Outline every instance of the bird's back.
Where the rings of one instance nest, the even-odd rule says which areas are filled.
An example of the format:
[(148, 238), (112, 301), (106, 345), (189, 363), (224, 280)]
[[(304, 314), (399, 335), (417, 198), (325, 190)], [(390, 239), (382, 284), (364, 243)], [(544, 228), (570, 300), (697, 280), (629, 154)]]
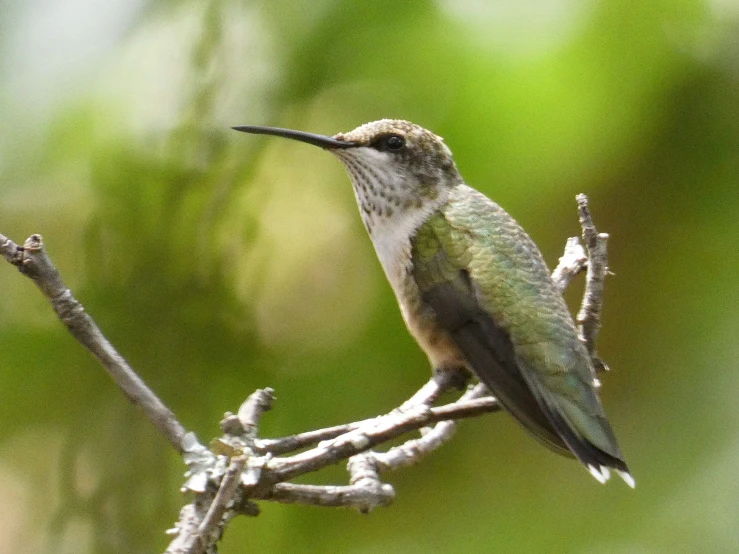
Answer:
[(465, 357), (470, 367), (523, 425), (555, 450), (569, 450), (590, 468), (613, 467), (624, 472), (628, 471), (593, 384), (593, 371), (589, 356), (579, 339), (567, 306), (551, 279), (548, 269), (537, 247), (516, 221), (499, 206), (480, 193), (463, 184), (451, 190), (447, 203), (419, 229), (413, 243), (414, 274), (424, 300), (432, 309), (439, 325), (449, 333)]

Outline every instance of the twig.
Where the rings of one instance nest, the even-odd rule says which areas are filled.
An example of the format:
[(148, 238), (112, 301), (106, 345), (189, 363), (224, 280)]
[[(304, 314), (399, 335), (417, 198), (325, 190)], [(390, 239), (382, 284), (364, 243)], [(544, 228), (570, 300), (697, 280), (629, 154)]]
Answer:
[(197, 530), (197, 534), (192, 539), (193, 544), (187, 554), (199, 554), (204, 553), (209, 544), (213, 544), (219, 540), (223, 531), (222, 519), (237, 490), (241, 475), (247, 460), (247, 456), (241, 455), (232, 458), (229, 466), (221, 481), (218, 491), (214, 498)]
[(186, 431), (169, 408), (154, 394), (104, 336), (96, 324), (64, 284), (59, 273), (46, 253), (41, 236), (37, 234), (30, 236), (21, 247), (0, 233), (0, 251), (7, 260), (33, 281), (51, 303), (58, 317), (77, 340), (94, 355), (132, 403), (140, 407), (153, 424), (179, 453), (183, 453), (182, 440)]
[(395, 498), (393, 487), (385, 484), (377, 489), (371, 489), (354, 485), (344, 486), (326, 486), (306, 485), (287, 483), (279, 483), (260, 496), (254, 498), (262, 500), (271, 500), (283, 503), (291, 503), (330, 507), (359, 507), (361, 511), (368, 511), (374, 507), (389, 506)]
[(605, 233), (598, 233), (589, 210), (587, 195), (579, 194), (577, 198), (579, 217), (582, 230), (582, 235), (588, 257), (586, 280), (583, 298), (577, 317), (580, 338), (585, 344), (591, 357), (595, 371), (600, 372), (608, 369), (606, 365), (597, 354), (596, 343), (601, 324), (601, 317), (603, 305), (604, 281), (608, 272), (607, 257), (607, 242), (609, 235)]
[[(387, 415), (352, 423), (316, 430), (276, 439), (256, 439), (255, 444), (255, 449), (258, 453), (278, 455), (295, 451), (324, 441), (328, 441), (357, 430), (375, 424), (379, 419), (402, 413), (396, 410)], [(501, 409), (493, 397), (480, 398), (476, 400), (467, 399), (463, 396), (458, 401), (432, 409), (428, 417), (418, 428), (442, 421), (475, 417), (485, 413), (493, 413)]]
[(350, 486), (363, 494), (358, 499), (362, 503), (356, 503), (352, 505), (362, 513), (368, 513), (377, 507), (384, 506), (387, 501), (391, 501), (395, 494), (392, 486), (381, 482), (379, 472), (370, 451), (363, 454), (352, 456), (346, 465), (350, 475)]
[(243, 403), (238, 412), (238, 418), (245, 430), (245, 434), (252, 439), (256, 437), (258, 433), (258, 427), (262, 417), (266, 411), (269, 411), (274, 401), (274, 390), (270, 388), (266, 388), (258, 390), (254, 393)]
[(335, 463), (406, 433), (440, 421), (473, 417), (483, 413), (497, 412), (500, 408), (494, 398), (488, 397), (475, 400), (458, 401), (444, 406), (431, 408), (425, 405), (418, 405), (404, 412), (396, 411), (376, 419), (366, 426), (357, 428), (334, 439), (321, 443), (314, 449), (286, 458), (272, 458), (265, 468), (266, 480), (273, 482), (285, 481)]
[(290, 436), (272, 439), (256, 439), (255, 444), (255, 449), (261, 453), (270, 453), (274, 455), (280, 455), (296, 451), (313, 445), (323, 441), (330, 440), (356, 429), (375, 420), (375, 418), (334, 426), (322, 429), (309, 431)]
[(274, 399), (274, 390), (270, 388), (258, 389), (243, 402), (236, 415), (229, 412), (226, 413), (224, 418), (221, 422), (221, 428), (227, 435), (238, 436), (245, 440), (249, 441), (249, 446), (251, 446), (258, 433), (258, 427), (262, 417), (265, 412), (270, 410)]
[(441, 418), (435, 426), (427, 430), (422, 430), (422, 435), (419, 439), (410, 440), (383, 453), (371, 452), (375, 467), (380, 471), (395, 470), (417, 464), (426, 456), (440, 447), (451, 439), (456, 430), (456, 420), (477, 414), (477, 409), (483, 409), (491, 413), (500, 411), (501, 407), (495, 398), (491, 397), (487, 389), (484, 385), (479, 384), (469, 390), (455, 403), (432, 409), (433, 413)]
[(226, 524), (232, 517), (227, 511), (234, 501), (243, 470), (247, 461), (247, 455), (238, 455), (230, 459), (228, 467), (220, 476), (220, 482), (204, 491), (180, 511), (180, 517), (175, 527), (167, 532), (174, 536), (164, 554), (193, 554), (216, 553), (215, 545), (220, 539)]
[[(189, 510), (182, 511), (174, 532), (177, 536), (171, 541), (166, 554), (201, 554), (217, 542), (222, 534), (228, 521), (237, 513), (253, 512), (253, 506), (247, 497), (238, 507), (236, 497), (252, 491), (261, 474), (261, 464), (253, 454), (253, 442), (258, 433), (259, 424), (264, 413), (270, 409), (274, 400), (274, 390), (269, 388), (255, 390), (241, 405), (237, 415), (227, 413), (221, 425), (225, 435), (212, 450), (226, 452), (217, 457), (198, 444), (194, 445), (191, 454), (185, 456), (190, 476), (186, 488), (198, 493)], [(226, 471), (221, 471), (220, 466), (230, 456)], [(249, 469), (244, 471), (248, 462), (252, 462)], [(213, 494), (215, 486), (218, 490)]]
[[(344, 434), (375, 422), (379, 418), (371, 418), (366, 420), (310, 431), (286, 437), (274, 439), (256, 439), (255, 448), (258, 452), (278, 455), (292, 452), (328, 440), (338, 437)], [(430, 380), (396, 410), (401, 412), (410, 408), (421, 404), (430, 405), (437, 400), (445, 392), (460, 385), (466, 377), (455, 371), (441, 371), (435, 373)]]
[(588, 257), (578, 237), (570, 237), (567, 241), (564, 252), (551, 276), (558, 290), (563, 293), (573, 278), (588, 266)]

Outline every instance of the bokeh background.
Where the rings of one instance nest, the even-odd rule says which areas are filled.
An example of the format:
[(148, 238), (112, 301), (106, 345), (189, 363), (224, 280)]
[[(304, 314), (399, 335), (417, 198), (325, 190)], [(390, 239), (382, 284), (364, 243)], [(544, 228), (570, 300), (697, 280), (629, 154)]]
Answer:
[[(382, 117), (407, 118), (445, 136), (467, 181), (504, 205), (531, 233), (553, 266), (568, 236), (578, 233), (574, 194), (586, 191), (599, 228), (610, 233), (610, 267), (600, 352), (613, 370), (604, 377), (603, 399), (637, 481), (634, 492), (618, 481), (601, 487), (577, 464), (544, 450), (504, 414), (463, 422), (455, 440), (419, 466), (386, 476), (398, 491), (395, 505), (364, 516), (345, 510), (263, 504), (261, 517), (233, 521), (220, 552), (360, 553), (463, 552), (632, 553), (739, 552), (739, 373), (736, 368), (739, 354), (739, 4), (734, 0), (616, 0), (256, 1), (4, 0), (0, 19), (0, 231), (19, 242), (39, 232), (68, 284), (132, 365), (204, 442), (218, 434), (217, 421), (257, 387), (274, 386), (279, 400), (264, 422), (263, 435), (275, 436), (367, 417), (393, 408), (428, 378), (429, 366), (405, 328), (357, 213), (349, 181), (337, 159), (311, 146), (230, 132), (232, 124), (268, 124), (333, 134)], [(34, 286), (7, 264), (0, 263), (0, 552), (125, 553), (162, 551), (180, 505), (183, 464), (84, 350), (66, 333)], [(345, 471), (340, 466), (310, 481), (345, 483)], [(567, 295), (574, 310), (581, 282)]]

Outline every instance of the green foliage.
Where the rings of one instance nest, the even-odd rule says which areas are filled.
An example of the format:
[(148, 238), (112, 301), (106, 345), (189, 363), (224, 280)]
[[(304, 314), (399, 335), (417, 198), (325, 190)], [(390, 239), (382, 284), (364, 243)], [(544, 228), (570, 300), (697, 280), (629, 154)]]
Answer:
[[(0, 109), (5, 131), (0, 138), (0, 231), (17, 241), (39, 231), (69, 286), (124, 355), (203, 442), (217, 434), (217, 420), (259, 386), (275, 387), (278, 401), (264, 422), (264, 435), (279, 435), (366, 417), (393, 408), (427, 379), (428, 364), (406, 331), (357, 214), (348, 179), (331, 157), (303, 145), (233, 133), (230, 124), (273, 124), (332, 134), (384, 116), (410, 119), (445, 136), (467, 181), (504, 205), (538, 241), (551, 265), (577, 227), (574, 194), (587, 192), (598, 227), (610, 233), (611, 268), (600, 352), (613, 371), (604, 377), (603, 401), (639, 486), (598, 485), (579, 466), (540, 447), (503, 414), (464, 423), (453, 443), (419, 466), (387, 477), (397, 488), (396, 504), (365, 517), (352, 512), (264, 504), (261, 517), (234, 521), (220, 552), (592, 552), (735, 551), (739, 449), (735, 364), (739, 326), (736, 295), (739, 161), (738, 16), (732, 3), (717, 0), (564, 2), (366, 2), (281, 0), (251, 3), (212, 0), (204, 3), (154, 2), (127, 10), (109, 41), (85, 66), (51, 67), (53, 49), (83, 27), (60, 25), (45, 34), (27, 32), (45, 17), (18, 2), (0, 14)], [(58, 323), (34, 287), (6, 264), (0, 266), (0, 496), (5, 504), (0, 550), (36, 552), (148, 552), (161, 550), (182, 501), (177, 492), (183, 468), (179, 460)], [(345, 474), (339, 469), (319, 480), (341, 482)], [(104, 11), (89, 14), (110, 24)]]

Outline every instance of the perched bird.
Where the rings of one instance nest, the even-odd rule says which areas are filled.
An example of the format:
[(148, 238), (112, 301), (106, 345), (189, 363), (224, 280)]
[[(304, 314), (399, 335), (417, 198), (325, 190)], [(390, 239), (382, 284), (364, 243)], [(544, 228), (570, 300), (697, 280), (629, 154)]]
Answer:
[(348, 170), (363, 221), (394, 292), (408, 328), (437, 370), (470, 369), (517, 421), (540, 441), (558, 453), (577, 457), (600, 483), (607, 481), (612, 467), (632, 488), (635, 484), (622, 455), (595, 388), (591, 358), (578, 337), (570, 312), (551, 278), (543, 257), (530, 237), (510, 215), (483, 194), (465, 184), (444, 141), (430, 131), (406, 121), (384, 119), (332, 137), (279, 128), (248, 126), (233, 127), (239, 131), (285, 137), (322, 147), (338, 157)]

